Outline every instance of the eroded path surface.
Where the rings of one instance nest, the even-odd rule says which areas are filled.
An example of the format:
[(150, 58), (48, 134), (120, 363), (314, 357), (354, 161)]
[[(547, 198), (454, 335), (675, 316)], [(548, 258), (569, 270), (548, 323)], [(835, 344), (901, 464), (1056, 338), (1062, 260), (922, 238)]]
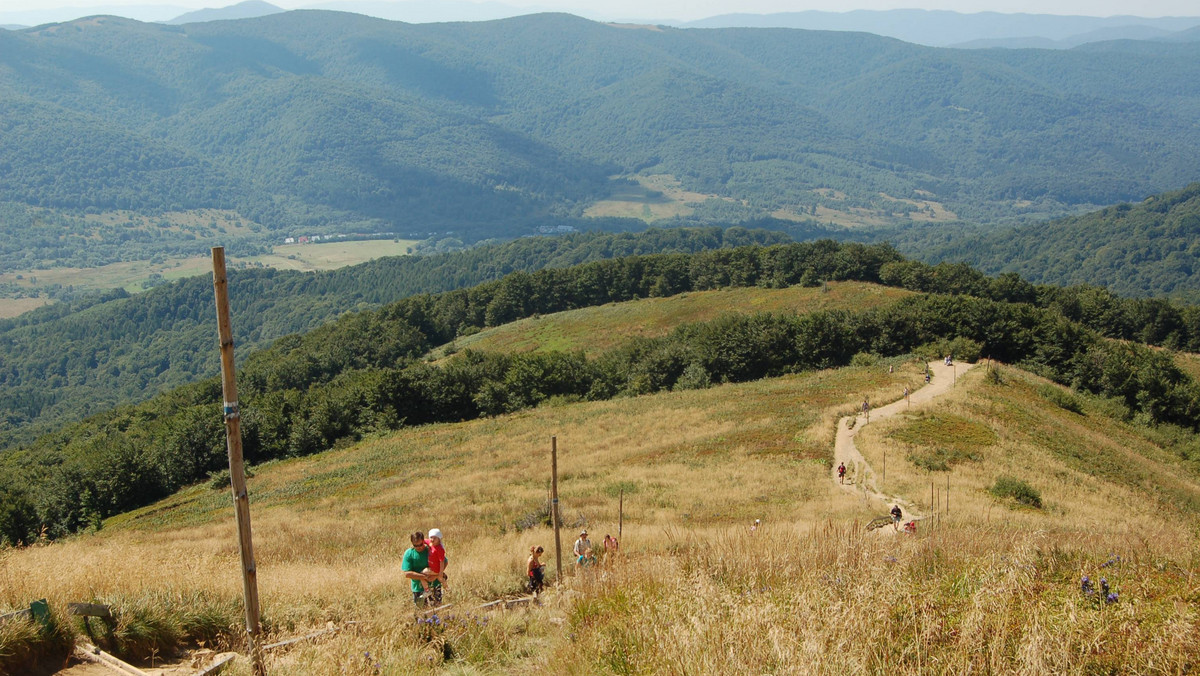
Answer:
[[(834, 453), (832, 480), (844, 490), (851, 492), (864, 492), (868, 496), (889, 505), (900, 504), (907, 520), (922, 518), (903, 497), (884, 494), (877, 488), (875, 471), (866, 461), (855, 445), (854, 437), (865, 425), (885, 419), (919, 406), (948, 391), (954, 386), (955, 375), (962, 376), (976, 364), (960, 363), (949, 366), (939, 361), (928, 363), (932, 373), (931, 382), (911, 392), (907, 403), (903, 397), (889, 404), (870, 410), (869, 417), (861, 412), (854, 416), (843, 417), (838, 422)], [(839, 484), (836, 467), (841, 463), (846, 463), (848, 483)], [(890, 532), (891, 528), (878, 530)]]

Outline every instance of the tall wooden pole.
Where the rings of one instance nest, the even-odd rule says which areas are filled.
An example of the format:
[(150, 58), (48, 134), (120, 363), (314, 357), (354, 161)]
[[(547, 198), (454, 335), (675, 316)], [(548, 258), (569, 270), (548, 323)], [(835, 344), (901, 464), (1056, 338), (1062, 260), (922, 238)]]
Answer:
[(243, 573), (246, 625), (247, 635), (255, 674), (262, 676), (266, 674), (259, 647), (260, 615), (256, 568), (254, 559), (248, 496), (245, 480), (238, 400), (224, 251), (223, 247), (212, 247), (214, 283), (220, 344), (224, 406), (224, 417), (227, 435), (227, 446), (239, 541), (239, 547)]
[(619, 515), (618, 536), (618, 540), (622, 542), (623, 516), (623, 487), (620, 492), (619, 505)]
[(555, 538), (556, 568), (557, 575), (556, 580), (556, 584), (561, 584), (563, 579), (560, 532), (559, 500), (557, 486), (557, 445), (556, 436), (552, 436), (552, 514)]

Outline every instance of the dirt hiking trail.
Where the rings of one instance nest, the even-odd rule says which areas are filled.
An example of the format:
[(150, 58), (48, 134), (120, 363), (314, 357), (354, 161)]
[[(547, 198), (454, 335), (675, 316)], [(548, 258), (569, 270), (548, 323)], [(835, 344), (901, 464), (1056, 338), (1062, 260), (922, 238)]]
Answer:
[[(904, 521), (922, 518), (906, 499), (881, 493), (876, 484), (876, 474), (873, 468), (867, 463), (855, 444), (854, 437), (865, 425), (882, 420), (910, 410), (947, 392), (953, 387), (956, 376), (964, 374), (977, 364), (957, 363), (950, 366), (938, 361), (928, 363), (932, 376), (930, 383), (910, 392), (907, 403), (903, 397), (887, 405), (872, 409), (866, 415), (862, 412), (839, 419), (835, 442), (833, 468), (831, 473), (833, 482), (847, 492), (864, 492), (868, 498), (872, 498), (888, 505), (900, 504), (904, 512)], [(839, 483), (836, 467), (843, 462), (847, 468), (847, 483)], [(881, 527), (878, 531), (892, 532)]]

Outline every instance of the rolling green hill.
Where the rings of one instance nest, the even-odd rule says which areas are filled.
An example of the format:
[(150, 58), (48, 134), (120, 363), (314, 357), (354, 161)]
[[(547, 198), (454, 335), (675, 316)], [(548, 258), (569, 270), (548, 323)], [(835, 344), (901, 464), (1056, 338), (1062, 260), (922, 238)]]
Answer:
[(1076, 217), (991, 232), (949, 235), (950, 242), (923, 241), (913, 233), (896, 238), (897, 245), (904, 251), (919, 252), (924, 260), (963, 260), (988, 273), (1015, 272), (1034, 283), (1059, 285), (1088, 284), (1102, 286), (1124, 296), (1178, 296), (1194, 300), (1200, 297), (1200, 229), (1200, 182), (1181, 190), (1152, 196), (1138, 203), (1125, 203)]
[(610, 26), (550, 13), (484, 23), (407, 25), (328, 11), (293, 11), (252, 19), (164, 27), (104, 16), (0, 34), (0, 125), (0, 200), (72, 210), (232, 208), (277, 232), (299, 227), (351, 232), (374, 229), (401, 233), (454, 230), (469, 239), (528, 233), (532, 226), (572, 215), (614, 192), (611, 176), (668, 175), (701, 197), (695, 218), (743, 218), (780, 212), (802, 220), (827, 210), (865, 210), (886, 221), (905, 222), (931, 201), (970, 221), (1013, 222), (1141, 197), (1193, 181), (1200, 133), (1192, 122), (1200, 106), (1200, 44), (1119, 43), (1065, 51), (1021, 50), (960, 51), (922, 47), (870, 35), (774, 29), (678, 29)]

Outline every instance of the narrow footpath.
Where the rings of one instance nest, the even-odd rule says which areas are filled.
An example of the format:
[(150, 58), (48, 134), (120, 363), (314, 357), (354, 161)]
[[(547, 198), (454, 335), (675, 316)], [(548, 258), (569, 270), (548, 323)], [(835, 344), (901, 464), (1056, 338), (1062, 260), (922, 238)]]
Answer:
[[(889, 404), (869, 411), (869, 416), (860, 412), (855, 415), (841, 418), (838, 422), (831, 476), (834, 484), (849, 492), (864, 493), (868, 498), (877, 500), (887, 505), (900, 504), (907, 520), (922, 518), (909, 502), (900, 497), (886, 494), (878, 489), (875, 470), (867, 463), (855, 444), (854, 436), (867, 424), (885, 419), (909, 410), (947, 392), (953, 387), (956, 376), (960, 378), (976, 364), (958, 363), (948, 366), (940, 361), (928, 363), (932, 373), (931, 382), (911, 392), (907, 402), (903, 397)], [(846, 463), (848, 479), (853, 478), (853, 483), (839, 484), (836, 467), (841, 463)], [(878, 530), (891, 532), (890, 527)]]

